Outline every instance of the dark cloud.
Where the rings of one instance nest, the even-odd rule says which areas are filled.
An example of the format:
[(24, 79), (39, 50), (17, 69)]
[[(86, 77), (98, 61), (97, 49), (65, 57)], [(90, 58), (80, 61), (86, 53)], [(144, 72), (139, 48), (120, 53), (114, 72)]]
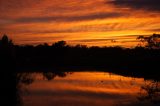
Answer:
[(43, 22), (47, 22), (56, 21), (65, 22), (80, 21), (85, 21), (99, 19), (114, 18), (121, 17), (125, 15), (126, 14), (116, 13), (118, 12), (113, 12), (109, 13), (107, 12), (105, 13), (99, 13), (91, 14), (76, 16), (57, 16), (41, 17), (29, 17), (19, 18), (15, 20), (14, 21), (18, 23), (28, 23)]
[(153, 11), (160, 11), (160, 0), (114, 0), (109, 3), (111, 3), (117, 6), (122, 7), (128, 7), (134, 9), (141, 9)]
[(37, 4), (38, 4), (43, 0), (0, 0), (0, 11), (3, 12), (8, 11), (6, 12), (11, 11), (18, 9), (21, 9), (19, 10), (26, 8), (30, 8), (28, 7), (35, 6)]
[(81, 40), (73, 40), (71, 41), (82, 42), (100, 42), (107, 41), (105, 42), (109, 41), (112, 41), (116, 39), (83, 39)]
[(149, 29), (146, 31), (149, 31), (160, 32), (160, 28), (155, 28), (157, 29)]

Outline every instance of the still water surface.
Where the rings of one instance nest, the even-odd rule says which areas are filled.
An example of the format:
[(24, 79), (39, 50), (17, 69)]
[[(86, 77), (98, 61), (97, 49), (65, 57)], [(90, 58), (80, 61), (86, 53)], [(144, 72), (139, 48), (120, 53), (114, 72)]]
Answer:
[(51, 73), (33, 73), (28, 75), (27, 77), (25, 76), (26, 79), (29, 78), (28, 82), (24, 84), (25, 83), (20, 82), (20, 96), (22, 100), (23, 106), (144, 106), (159, 106), (160, 104), (158, 103), (152, 103), (155, 101), (151, 99), (153, 99), (158, 98), (154, 95), (152, 95), (156, 97), (147, 98), (149, 94), (148, 95), (147, 89), (154, 87), (158, 83), (151, 81), (146, 81), (142, 78), (138, 78), (126, 77), (105, 72), (66, 72), (62, 73), (57, 73), (59, 74)]

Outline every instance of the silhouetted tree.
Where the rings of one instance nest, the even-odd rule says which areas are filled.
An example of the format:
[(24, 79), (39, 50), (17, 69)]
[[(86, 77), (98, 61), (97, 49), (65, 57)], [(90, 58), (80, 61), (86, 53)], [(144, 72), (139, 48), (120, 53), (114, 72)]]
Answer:
[(86, 49), (87, 47), (87, 45), (84, 45), (79, 44), (75, 45), (75, 49), (76, 48)]
[(65, 47), (66, 45), (66, 41), (61, 40), (63, 41), (59, 41), (53, 44), (52, 46), (57, 47)]
[(140, 42), (144, 43), (142, 44), (144, 45), (148, 48), (160, 48), (160, 34), (154, 34), (148, 37), (147, 35), (147, 37), (143, 36), (138, 36), (137, 39), (141, 41)]
[(17, 87), (16, 89), (17, 81), (16, 76), (15, 63), (14, 46), (12, 42), (12, 40), (11, 40), (6, 36), (8, 35), (4, 35), (0, 41), (0, 71), (1, 77), (0, 75), (0, 80), (1, 88), (0, 86), (1, 94), (1, 99), (2, 99), (0, 103), (4, 104), (1, 106), (14, 106), (18, 104), (17, 93)]
[(11, 39), (10, 41), (8, 37), (5, 33), (0, 41), (0, 46), (2, 47), (6, 47), (13, 46), (13, 43)]
[(0, 49), (2, 54), (0, 55), (2, 56), (6, 58), (6, 59), (8, 58), (12, 59), (10, 58), (14, 58), (15, 53), (14, 55), (14, 46), (12, 40), (9, 39), (7, 35), (4, 34), (1, 40), (0, 41)]

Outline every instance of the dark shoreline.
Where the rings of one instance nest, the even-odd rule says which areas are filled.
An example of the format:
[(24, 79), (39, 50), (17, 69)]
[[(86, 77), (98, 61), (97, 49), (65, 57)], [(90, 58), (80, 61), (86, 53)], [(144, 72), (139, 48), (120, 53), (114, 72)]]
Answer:
[(25, 73), (40, 72), (45, 73), (49, 72), (53, 73), (57, 72), (55, 73), (68, 72), (88, 72), (86, 71), (92, 72), (96, 71), (97, 72), (107, 72), (120, 75), (128, 77), (140, 78), (144, 78), (145, 80), (149, 80), (160, 81), (160, 72), (157, 70), (153, 71), (150, 69), (147, 70), (149, 71), (143, 71), (147, 69), (145, 69), (139, 70), (141, 69), (128, 69), (128, 70), (124, 68), (125, 69), (121, 68), (110, 68), (99, 66), (100, 67), (90, 66), (54, 66), (50, 67), (22, 67), (24, 68), (20, 67), (16, 69), (17, 73)]
[[(14, 45), (5, 35), (0, 42), (0, 69), (1, 75), (0, 79), (2, 86), (0, 90), (3, 92), (2, 95), (3, 99), (2, 106), (15, 106), (19, 103), (18, 90), (17, 86), (21, 80), (17, 77), (17, 73), (24, 73), (41, 72), (48, 76), (47, 72), (53, 73), (52, 76), (56, 75), (65, 76), (64, 72), (87, 71), (92, 71), (107, 72), (117, 74), (124, 76), (134, 77), (139, 78), (144, 78), (145, 80), (149, 80), (160, 81), (160, 73), (159, 69), (160, 57), (160, 49), (156, 49), (143, 47), (128, 48), (116, 47), (88, 47), (84, 45), (71, 46), (67, 45), (64, 41), (60, 41), (50, 46), (46, 44), (36, 46), (28, 45), (24, 46)], [(31, 81), (26, 79), (26, 81)], [(50, 79), (50, 74), (49, 77)]]

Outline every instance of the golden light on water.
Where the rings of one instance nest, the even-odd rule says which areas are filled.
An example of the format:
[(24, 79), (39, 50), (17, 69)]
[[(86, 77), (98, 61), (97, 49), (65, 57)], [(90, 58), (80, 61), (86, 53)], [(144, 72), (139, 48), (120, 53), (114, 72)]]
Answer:
[[(21, 88), (23, 92), (21, 95), (23, 99), (24, 106), (37, 105), (41, 106), (45, 105), (50, 106), (50, 105), (67, 106), (74, 105), (78, 103), (78, 106), (81, 105), (86, 106), (90, 104), (94, 106), (100, 106), (98, 105), (105, 106), (106, 104), (109, 106), (113, 106), (117, 104), (121, 104), (122, 105), (126, 104), (128, 105), (136, 103), (138, 103), (137, 97), (141, 87), (143, 85), (147, 82), (149, 82), (150, 81), (145, 81), (143, 80), (145, 79), (141, 78), (123, 77), (123, 76), (111, 74), (106, 72), (75, 72), (71, 74), (69, 74), (65, 77), (61, 78), (62, 77), (56, 77), (52, 80), (49, 81), (45, 80), (41, 74), (35, 74), (33, 77), (37, 79), (31, 85), (27, 85), (23, 88)], [(24, 90), (27, 89), (27, 92)]]

